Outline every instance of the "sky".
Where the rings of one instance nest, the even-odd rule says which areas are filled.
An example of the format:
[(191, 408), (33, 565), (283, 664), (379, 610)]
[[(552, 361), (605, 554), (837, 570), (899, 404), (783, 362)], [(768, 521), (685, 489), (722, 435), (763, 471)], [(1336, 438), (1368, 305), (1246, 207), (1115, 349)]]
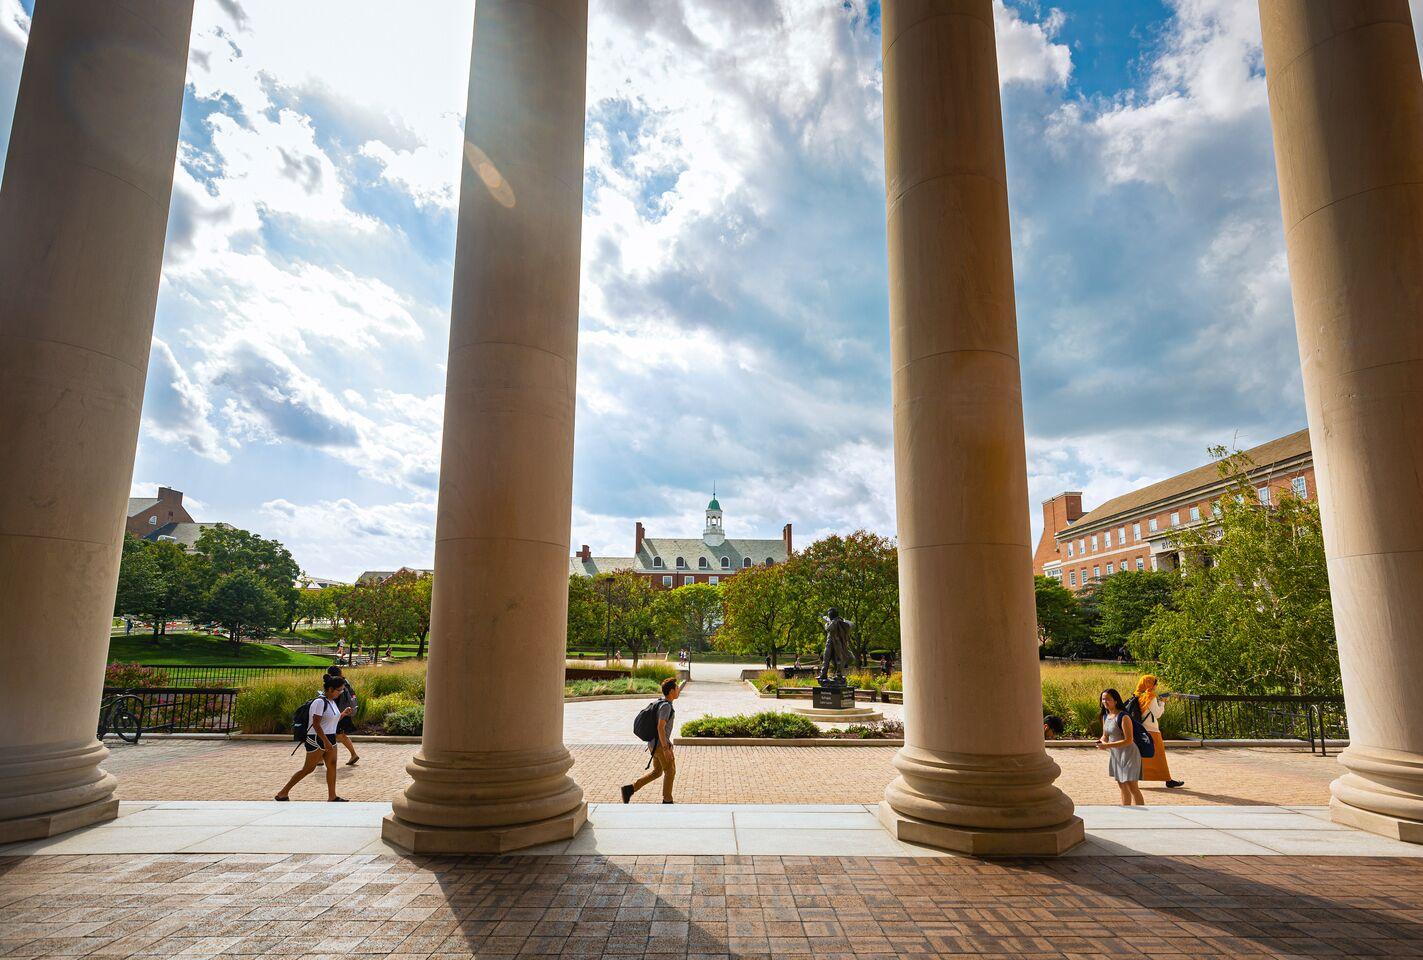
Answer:
[[(606, 555), (630, 555), (636, 520), (654, 536), (696, 536), (714, 483), (731, 536), (774, 537), (791, 521), (798, 542), (861, 528), (894, 535), (878, 0), (591, 0), (573, 541)], [(197, 520), (230, 522), (284, 542), (308, 574), (350, 580), (365, 569), (431, 565), (460, 154), (474, 2), (423, 0), (398, 7), (372, 0), (197, 0), (170, 221), (133, 490), (150, 496), (159, 483), (182, 490)], [(1064, 490), (1082, 490), (1088, 506), (1204, 462), (1210, 444), (1254, 445), (1305, 425), (1255, 6), (1245, 0), (1000, 0), (996, 6), (1025, 404), (1032, 537), (1041, 533), (1040, 501)], [(0, 0), (0, 150), (7, 144), (33, 0)]]

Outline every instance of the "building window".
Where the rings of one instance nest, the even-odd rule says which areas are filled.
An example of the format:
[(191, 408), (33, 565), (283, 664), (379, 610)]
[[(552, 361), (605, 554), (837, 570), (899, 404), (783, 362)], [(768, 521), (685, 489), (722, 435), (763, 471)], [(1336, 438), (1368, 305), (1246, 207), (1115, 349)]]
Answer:
[(1079, 539), (1078, 544), (1078, 553), (1084, 554), (1087, 552), (1086, 541), (1085, 539)]
[(774, 565), (774, 560), (770, 557), (765, 557), (765, 566), (769, 567)]
[(1200, 508), (1196, 506), (1191, 507), (1189, 512), (1191, 521), (1194, 522), (1199, 521), (1201, 518)]
[(1126, 527), (1119, 527), (1117, 535), (1117, 542), (1118, 546), (1123, 546), (1127, 543), (1126, 536)]
[(683, 578), (684, 585), (694, 584), (696, 580), (695, 576), (688, 575)]
[(1303, 500), (1308, 499), (1308, 495), (1306, 479), (1302, 477), (1296, 477), (1291, 480), (1291, 484), (1294, 496), (1298, 499)]
[(1180, 516), (1179, 512), (1172, 512), (1170, 515), (1170, 523), (1172, 527), (1180, 526)]
[(1113, 564), (1109, 562), (1106, 566), (1106, 572), (1109, 577), (1114, 573)]
[(1101, 575), (1099, 566), (1093, 566), (1093, 579), (1099, 579)]
[(1091, 550), (1094, 551), (1098, 550), (1098, 539), (1097, 535), (1092, 535), (1090, 538)]
[(653, 558), (652, 565), (654, 569), (660, 569), (663, 567), (663, 563), (662, 558), (659, 556)]
[(1220, 501), (1213, 502), (1211, 508), (1213, 518), (1220, 518), (1222, 514), (1222, 507)]
[(743, 559), (743, 568), (749, 568), (752, 566), (752, 562), (751, 558), (747, 557)]
[(1154, 517), (1149, 519), (1148, 524), (1149, 533), (1150, 532), (1154, 533), (1158, 531), (1158, 520)]
[(1132, 533), (1133, 531), (1133, 540), (1139, 542), (1142, 537), (1142, 529), (1141, 524), (1138, 522), (1133, 524)]
[(700, 557), (699, 560), (699, 569), (710, 569), (710, 564), (706, 557)]
[(1270, 494), (1270, 488), (1267, 486), (1262, 486), (1258, 488), (1257, 493), (1260, 503), (1267, 505), (1269, 505), (1271, 501)]
[(670, 575), (664, 575), (661, 579), (663, 587), (671, 587), (673, 584), (673, 577)]
[(686, 562), (684, 558), (680, 556), (676, 558), (675, 564), (677, 569), (681, 570), (687, 568)]
[(731, 562), (729, 557), (723, 556), (720, 562), (721, 568), (724, 570), (729, 570), (731, 566)]
[(709, 576), (707, 581), (709, 585), (717, 585), (719, 582), (719, 576)]
[(1135, 561), (1135, 567), (1138, 572), (1144, 570), (1144, 559), (1139, 557)]
[(1077, 575), (1076, 571), (1069, 571), (1069, 581), (1070, 585), (1075, 586), (1077, 585)]
[(153, 515), (148, 518), (149, 525), (156, 526), (158, 521), (157, 515)]
[(1067, 557), (1074, 557), (1074, 545), (1070, 540), (1067, 544)]

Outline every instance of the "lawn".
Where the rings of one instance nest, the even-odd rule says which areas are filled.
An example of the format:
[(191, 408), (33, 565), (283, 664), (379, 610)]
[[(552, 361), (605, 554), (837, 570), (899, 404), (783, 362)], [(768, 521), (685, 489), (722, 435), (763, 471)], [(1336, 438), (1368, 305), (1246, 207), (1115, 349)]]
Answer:
[(111, 637), (108, 662), (135, 663), (158, 666), (185, 664), (222, 666), (317, 666), (330, 664), (330, 658), (298, 653), (276, 645), (243, 643), (239, 652), (226, 638), (190, 633), (176, 633), (161, 637), (156, 644), (150, 633)]

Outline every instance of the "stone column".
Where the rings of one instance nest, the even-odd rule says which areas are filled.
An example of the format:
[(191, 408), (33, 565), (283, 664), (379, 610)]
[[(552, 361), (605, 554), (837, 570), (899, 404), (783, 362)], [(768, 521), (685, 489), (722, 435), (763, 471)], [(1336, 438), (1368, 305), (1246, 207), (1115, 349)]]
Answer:
[(480, 0), (476, 11), (458, 228), (436, 541), (434, 598), (423, 746), (407, 768), (414, 781), (396, 800), (383, 832), (388, 840), (416, 852), (500, 852), (575, 835), (587, 816), (582, 791), (567, 775), (573, 763), (562, 736), (580, 258), (587, 15), (587, 0)]
[(1056, 854), (1084, 839), (1070, 800), (1052, 784), (1060, 770), (1046, 755), (1043, 743), (1024, 441), (1004, 154), (991, 0), (886, 0), (883, 9), (884, 95), (895, 454), (907, 742), (894, 760), (900, 774), (887, 788), (879, 819), (901, 839), (979, 855)]
[(1348, 772), (1332, 784), (1334, 819), (1394, 837), (1423, 843), (1423, 724), (1417, 716), (1418, 691), (1423, 687), (1423, 514), (1416, 508), (1423, 497), (1423, 82), (1407, 0), (1262, 0), (1260, 7), (1269, 98), (1293, 297), (1351, 742), (1339, 758)]
[(94, 739), (161, 267), (194, 0), (67, 0), (37, 4), (26, 51), (0, 197), (0, 479), (0, 728), (0, 841), (46, 836), (116, 815), (115, 779), (98, 767), (108, 752)]

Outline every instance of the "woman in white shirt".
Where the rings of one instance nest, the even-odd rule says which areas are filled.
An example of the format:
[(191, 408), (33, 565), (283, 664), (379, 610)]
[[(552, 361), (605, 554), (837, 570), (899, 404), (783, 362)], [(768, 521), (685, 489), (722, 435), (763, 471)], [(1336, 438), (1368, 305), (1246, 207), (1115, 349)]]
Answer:
[(1165, 711), (1165, 702), (1156, 694), (1157, 678), (1149, 674), (1139, 678), (1134, 695), (1129, 702), (1135, 701), (1140, 713), (1143, 727), (1150, 735), (1155, 744), (1155, 756), (1142, 759), (1141, 780), (1149, 782), (1164, 782), (1169, 789), (1184, 786), (1183, 781), (1173, 779), (1169, 769), (1164, 743), (1158, 723)]

